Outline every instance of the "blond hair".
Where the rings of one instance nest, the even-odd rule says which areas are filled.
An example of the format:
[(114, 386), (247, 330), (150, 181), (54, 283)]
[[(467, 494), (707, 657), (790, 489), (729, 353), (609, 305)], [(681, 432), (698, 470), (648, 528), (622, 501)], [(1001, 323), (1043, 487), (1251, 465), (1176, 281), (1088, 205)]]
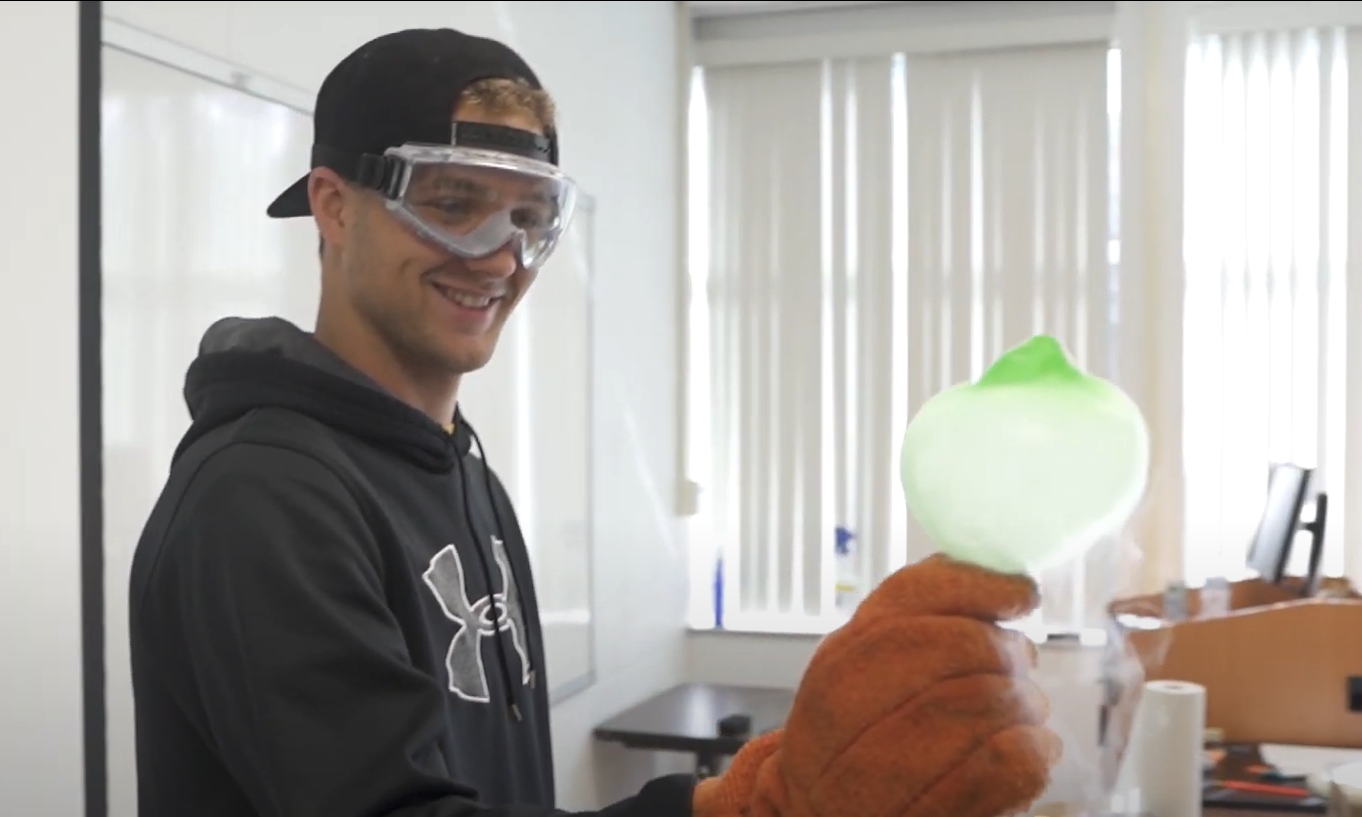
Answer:
[(465, 88), (460, 97), (460, 103), (475, 106), (492, 115), (526, 114), (534, 118), (544, 130), (556, 129), (556, 107), (550, 95), (545, 90), (533, 88), (525, 79), (489, 78), (476, 81)]

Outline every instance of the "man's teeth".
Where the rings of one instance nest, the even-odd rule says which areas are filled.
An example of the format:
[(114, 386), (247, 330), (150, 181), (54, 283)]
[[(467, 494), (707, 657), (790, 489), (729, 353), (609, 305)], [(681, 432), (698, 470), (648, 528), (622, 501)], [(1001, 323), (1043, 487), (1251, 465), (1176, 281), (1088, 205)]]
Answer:
[(480, 309), (490, 306), (494, 298), (486, 296), (477, 295), (437, 286), (439, 290), (445, 297), (459, 305), (469, 308)]
[(452, 299), (460, 305), (472, 308), (484, 308), (490, 305), (492, 299), (481, 296), (475, 296), (464, 293), (456, 292), (452, 294)]

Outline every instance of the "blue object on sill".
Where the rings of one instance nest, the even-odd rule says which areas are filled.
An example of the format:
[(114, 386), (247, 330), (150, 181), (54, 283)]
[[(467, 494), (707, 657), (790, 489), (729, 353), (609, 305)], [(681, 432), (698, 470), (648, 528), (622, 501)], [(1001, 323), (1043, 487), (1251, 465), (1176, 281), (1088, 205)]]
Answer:
[(716, 559), (716, 563), (713, 584), (714, 625), (716, 629), (724, 629), (724, 586), (723, 559), (721, 555)]

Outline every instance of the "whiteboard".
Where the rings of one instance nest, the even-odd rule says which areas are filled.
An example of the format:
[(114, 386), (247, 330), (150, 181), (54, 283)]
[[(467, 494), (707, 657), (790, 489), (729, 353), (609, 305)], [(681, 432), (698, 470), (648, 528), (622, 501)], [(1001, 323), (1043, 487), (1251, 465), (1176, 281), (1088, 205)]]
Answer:
[[(268, 201), (309, 166), (311, 117), (289, 106), (261, 99), (167, 63), (106, 46), (103, 65), (103, 325), (104, 527), (109, 791), (112, 817), (136, 817), (134, 738), (126, 607), (129, 571), (134, 547), (168, 472), (170, 457), (190, 421), (182, 397), (184, 374), (207, 327), (221, 316), (280, 316), (311, 330), (319, 294), (315, 227), (309, 219), (273, 220), (263, 214)], [(591, 334), (592, 202), (587, 199), (575, 227), (508, 324), (502, 345), (489, 369), (467, 378), (461, 394), (464, 411), (480, 433), (490, 459), (516, 503), (533, 562), (543, 619), (551, 696), (557, 701), (594, 682), (594, 618), (591, 598)]]

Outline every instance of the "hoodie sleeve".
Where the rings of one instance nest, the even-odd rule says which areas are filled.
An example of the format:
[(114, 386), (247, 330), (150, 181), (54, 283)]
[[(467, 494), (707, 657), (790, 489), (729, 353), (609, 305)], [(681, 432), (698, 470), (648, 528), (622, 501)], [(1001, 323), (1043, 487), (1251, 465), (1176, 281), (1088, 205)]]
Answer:
[[(274, 447), (236, 443), (206, 460), (183, 497), (158, 569), (155, 614), (170, 629), (165, 649), (181, 653), (182, 675), (166, 680), (223, 762), (260, 817), (541, 817), (565, 813), (530, 807), (491, 808), (474, 802), (472, 789), (450, 778), (438, 744), (444, 728), (442, 689), (437, 681), (413, 667), (400, 629), (387, 604), (374, 540), (360, 505), (333, 471), (307, 455)], [(693, 785), (688, 778), (670, 777), (653, 780), (635, 796), (593, 814), (608, 817), (690, 817)]]

